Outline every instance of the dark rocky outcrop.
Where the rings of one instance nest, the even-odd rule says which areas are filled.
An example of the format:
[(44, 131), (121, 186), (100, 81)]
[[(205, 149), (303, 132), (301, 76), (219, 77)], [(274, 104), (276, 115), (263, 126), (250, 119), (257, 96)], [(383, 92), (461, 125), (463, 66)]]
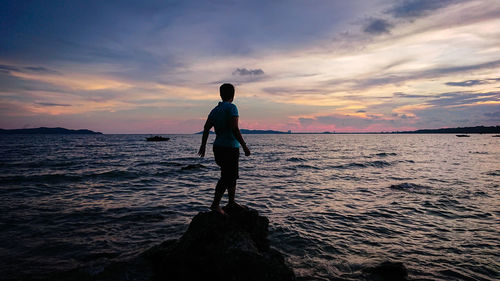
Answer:
[(406, 268), (403, 263), (397, 262), (385, 261), (378, 265), (364, 270), (369, 276), (370, 280), (377, 281), (408, 281), (408, 273)]
[(192, 280), (271, 281), (281, 281), (296, 280), (293, 271), (285, 264), (283, 256), (277, 251), (269, 247), (268, 234), (268, 218), (259, 215), (257, 211), (244, 208), (223, 208), (230, 216), (226, 216), (213, 212), (201, 212), (192, 219), (188, 229), (180, 239), (168, 240), (157, 246), (151, 248), (135, 258), (127, 261), (113, 262), (107, 265), (99, 265), (71, 270), (66, 272), (52, 274), (47, 277), (31, 278), (27, 280), (41, 280), (60, 281), (64, 280), (81, 281), (123, 281), (127, 280), (148, 281), (188, 281)]
[(268, 218), (258, 215), (257, 211), (238, 208), (224, 209), (230, 215), (226, 217), (214, 212), (200, 213), (194, 217), (186, 233), (178, 240), (171, 240), (150, 249), (143, 256), (152, 262), (155, 280), (208, 280), (207, 278), (215, 280), (231, 280), (238, 281), (249, 280), (271, 280), (275, 281), (295, 279), (293, 271), (285, 265), (283, 257), (278, 251), (271, 249), (267, 238), (268, 230)]

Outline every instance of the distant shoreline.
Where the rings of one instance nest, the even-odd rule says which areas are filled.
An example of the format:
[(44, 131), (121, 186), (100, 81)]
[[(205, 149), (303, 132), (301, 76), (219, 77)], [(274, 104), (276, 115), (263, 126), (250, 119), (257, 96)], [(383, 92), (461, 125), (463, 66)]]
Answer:
[[(463, 127), (451, 128), (429, 129), (421, 129), (413, 131), (403, 131), (381, 132), (294, 132), (288, 131), (288, 132), (269, 130), (253, 130), (241, 129), (242, 134), (304, 134), (500, 134), (500, 126), (478, 126), (474, 127)], [(204, 132), (198, 132), (194, 134), (201, 134)], [(212, 130), (210, 133), (213, 134)]]
[(3, 129), (0, 129), (0, 135), (23, 134), (76, 134), (80, 135), (85, 134), (103, 134), (100, 132), (95, 132), (87, 129), (83, 129), (75, 130), (58, 127), (54, 128), (42, 127), (38, 127), (40, 128), (17, 129), (11, 129), (7, 130)]
[[(303, 132), (295, 132), (289, 131), (287, 132), (271, 130), (255, 130), (241, 129), (241, 134), (256, 134), (305, 135), (310, 135), (312, 134), (317, 135), (321, 134), (325, 135), (342, 134), (500, 134), (500, 126), (478, 126), (474, 127), (463, 127), (451, 128), (429, 129), (421, 129), (413, 131), (403, 131), (381, 132)], [(0, 135), (26, 134), (30, 135), (35, 134), (64, 134), (81, 135), (85, 134), (89, 135), (102, 135), (103, 133), (85, 129), (73, 130), (60, 127), (53, 128), (45, 127), (41, 127), (37, 128), (17, 129), (0, 129)], [(115, 133), (106, 135), (152, 135), (152, 133), (140, 133), (128, 134)], [(153, 133), (156, 135), (189, 135), (190, 133), (183, 134), (171, 133), (161, 133), (163, 134)], [(196, 134), (201, 134), (204, 132), (197, 132)], [(212, 130), (209, 134), (213, 134)]]

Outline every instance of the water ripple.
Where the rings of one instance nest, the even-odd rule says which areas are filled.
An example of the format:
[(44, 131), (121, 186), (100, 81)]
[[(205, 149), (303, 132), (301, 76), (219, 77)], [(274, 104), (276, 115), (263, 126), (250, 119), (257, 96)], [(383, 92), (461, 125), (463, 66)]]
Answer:
[[(499, 275), (500, 213), (498, 206), (500, 195), (498, 143), (487, 136), (475, 136), (471, 142), (456, 142), (455, 136), (435, 135), (249, 135), (244, 137), (252, 150), (252, 157), (241, 156), (237, 198), (243, 204), (256, 209), (270, 218), (270, 243), (284, 253), (300, 280), (364, 280), (364, 270), (386, 260), (401, 261), (408, 268), (411, 280), (496, 280)], [(1, 161), (0, 166), (0, 256), (4, 262), (0, 266), (0, 274), (5, 278), (21, 277), (20, 272), (35, 275), (92, 264), (102, 264), (134, 255), (169, 238), (177, 238), (185, 231), (191, 218), (198, 212), (208, 210), (219, 174), (210, 148), (205, 159), (196, 158), (200, 135), (171, 136), (171, 141), (163, 143), (146, 143), (143, 135), (105, 135), (101, 136), (0, 136)]]

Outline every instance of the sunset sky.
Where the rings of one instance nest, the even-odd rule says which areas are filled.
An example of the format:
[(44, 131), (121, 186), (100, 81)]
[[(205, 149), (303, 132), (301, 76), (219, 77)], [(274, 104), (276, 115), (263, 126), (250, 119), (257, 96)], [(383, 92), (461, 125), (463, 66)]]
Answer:
[(218, 87), (225, 81), (236, 85), (235, 103), (240, 110), (240, 128), (286, 130), (297, 132), (371, 132), (485, 125), (500, 125), (500, 1), (419, 0), (397, 1), (374, 0), (340, 1), (303, 0), (249, 1), (101, 1), (22, 1), (2, 0), (0, 7), (0, 128), (63, 127), (73, 129), (85, 128), (106, 133), (191, 133), (200, 131), (209, 112), (219, 101)]

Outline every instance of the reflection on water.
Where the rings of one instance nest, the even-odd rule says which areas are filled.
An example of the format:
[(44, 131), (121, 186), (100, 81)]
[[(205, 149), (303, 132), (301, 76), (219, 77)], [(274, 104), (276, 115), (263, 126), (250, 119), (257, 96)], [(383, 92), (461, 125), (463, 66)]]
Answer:
[[(298, 276), (306, 280), (358, 280), (362, 269), (384, 260), (401, 261), (407, 266), (412, 279), (452, 280), (494, 280), (499, 276), (500, 214), (500, 152), (499, 139), (484, 135), (473, 135), (469, 138), (457, 138), (453, 135), (247, 135), (246, 140), (251, 145), (252, 157), (241, 157), (237, 196), (240, 202), (258, 210), (271, 220), (271, 243), (284, 253)], [(125, 258), (170, 238), (180, 237), (197, 211), (207, 211), (219, 173), (209, 149), (206, 159), (196, 158), (201, 135), (174, 135), (169, 142), (147, 143), (142, 135), (109, 135), (85, 136), (41, 135), (36, 136), (0, 136), (1, 159), (0, 164), (0, 256), (4, 262), (0, 266), (1, 276), (16, 277), (21, 273), (32, 274)]]

